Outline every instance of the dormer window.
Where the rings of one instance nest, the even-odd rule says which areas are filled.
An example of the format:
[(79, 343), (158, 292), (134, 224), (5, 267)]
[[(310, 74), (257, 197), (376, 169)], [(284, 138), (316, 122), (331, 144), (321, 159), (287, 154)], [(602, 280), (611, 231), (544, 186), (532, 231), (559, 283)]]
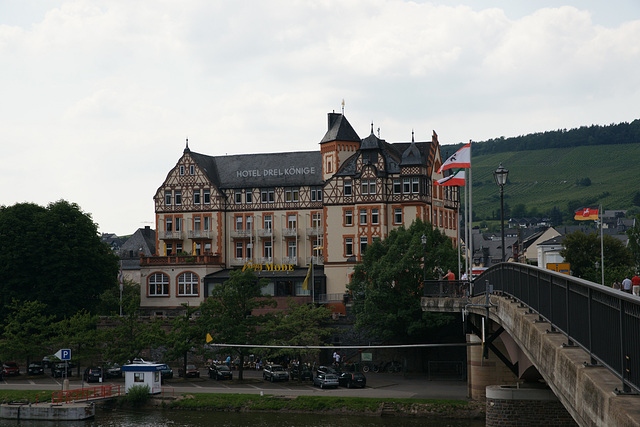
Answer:
[(179, 172), (180, 176), (184, 176), (185, 172), (185, 168), (184, 165), (180, 165), (179, 170)]
[(190, 175), (195, 175), (195, 167), (194, 165), (190, 165)]

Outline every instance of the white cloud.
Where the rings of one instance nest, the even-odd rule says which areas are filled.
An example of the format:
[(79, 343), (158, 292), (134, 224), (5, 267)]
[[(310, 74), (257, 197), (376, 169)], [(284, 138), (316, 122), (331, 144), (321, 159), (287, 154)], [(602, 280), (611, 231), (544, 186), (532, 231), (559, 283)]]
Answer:
[(0, 172), (0, 182), (21, 182), (21, 186), (4, 185), (0, 205), (27, 200), (42, 204), (62, 198), (76, 202), (106, 231), (127, 234), (154, 218), (152, 196), (181, 153), (187, 136), (194, 151), (210, 154), (313, 150), (326, 131), (326, 112), (338, 109), (345, 98), (347, 118), (363, 138), (369, 133), (371, 121), (387, 141), (409, 140), (413, 128), (418, 139), (428, 139), (434, 129), (444, 144), (555, 129), (633, 120), (637, 116), (640, 58), (640, 8), (636, 2), (623, 0), (615, 7), (577, 0), (528, 2), (451, 0), (415, 2), (397, 0), (235, 1), (146, 2), (70, 0), (10, 0), (0, 5), (0, 121), (2, 148), (9, 165)]

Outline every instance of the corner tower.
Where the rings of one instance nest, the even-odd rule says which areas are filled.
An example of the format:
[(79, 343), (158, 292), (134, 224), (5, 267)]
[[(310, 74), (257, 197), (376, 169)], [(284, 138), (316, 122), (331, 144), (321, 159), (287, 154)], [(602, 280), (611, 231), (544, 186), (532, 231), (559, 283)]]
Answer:
[(355, 153), (359, 148), (361, 140), (344, 115), (340, 113), (333, 112), (328, 114), (328, 130), (320, 142), (322, 158), (323, 180), (325, 181), (331, 178), (339, 168), (344, 161)]

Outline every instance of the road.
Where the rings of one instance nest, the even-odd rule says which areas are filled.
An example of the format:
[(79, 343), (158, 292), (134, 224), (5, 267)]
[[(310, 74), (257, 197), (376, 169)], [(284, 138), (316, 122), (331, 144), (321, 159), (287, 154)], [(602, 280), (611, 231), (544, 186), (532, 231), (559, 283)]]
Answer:
[[(236, 393), (284, 395), (288, 396), (311, 395), (352, 396), (378, 398), (410, 398), (467, 400), (467, 382), (457, 380), (445, 381), (429, 381), (425, 375), (407, 375), (391, 373), (367, 373), (367, 386), (363, 389), (349, 389), (342, 387), (335, 389), (322, 389), (315, 387), (308, 381), (300, 382), (296, 380), (274, 383), (263, 381), (261, 371), (243, 371), (244, 379), (241, 383), (237, 379), (238, 372), (234, 371), (234, 381), (217, 381), (209, 379), (205, 369), (201, 369), (201, 378), (177, 378), (166, 380), (163, 385), (166, 393)], [(0, 379), (0, 389), (62, 390), (62, 380), (45, 374), (40, 376), (21, 376)], [(98, 386), (101, 383), (83, 383), (78, 376), (71, 376), (69, 389), (74, 389)], [(104, 384), (124, 385), (124, 379), (107, 379)]]

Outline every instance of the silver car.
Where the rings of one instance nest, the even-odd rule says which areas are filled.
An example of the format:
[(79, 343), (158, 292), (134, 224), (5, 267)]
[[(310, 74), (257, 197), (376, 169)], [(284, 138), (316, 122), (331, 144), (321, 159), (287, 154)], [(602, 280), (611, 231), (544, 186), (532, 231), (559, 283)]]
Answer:
[(339, 379), (337, 374), (318, 372), (313, 379), (313, 384), (318, 386), (322, 389), (329, 387), (337, 388), (339, 384)]

